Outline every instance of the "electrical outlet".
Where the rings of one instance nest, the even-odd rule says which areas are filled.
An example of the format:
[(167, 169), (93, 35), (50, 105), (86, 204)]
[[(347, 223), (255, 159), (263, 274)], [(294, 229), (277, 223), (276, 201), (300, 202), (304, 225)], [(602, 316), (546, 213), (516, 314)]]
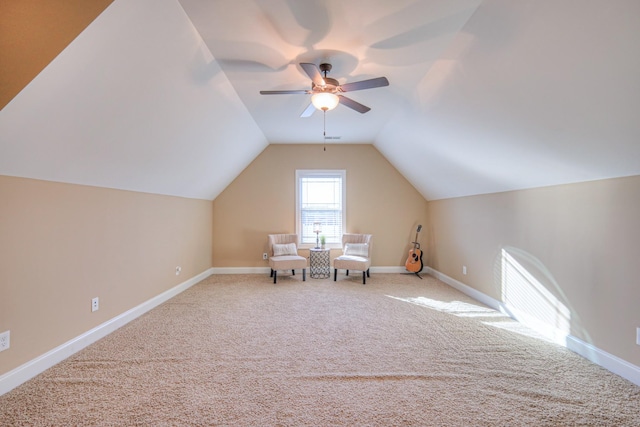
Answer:
[(6, 331), (2, 333), (0, 333), (0, 352), (6, 350), (10, 348), (10, 331)]
[(176, 277), (178, 275), (180, 275), (181, 271), (181, 267), (179, 266), (177, 266), (175, 270)]
[(262, 260), (266, 260), (268, 259), (268, 255), (267, 253), (263, 253), (262, 258), (264, 259)]
[(464, 266), (463, 265), (462, 270), (463, 275), (466, 275), (467, 273), (467, 268), (468, 267)]
[(91, 311), (94, 312), (98, 310), (99, 308), (99, 298), (97, 297), (95, 298), (93, 298), (91, 302)]

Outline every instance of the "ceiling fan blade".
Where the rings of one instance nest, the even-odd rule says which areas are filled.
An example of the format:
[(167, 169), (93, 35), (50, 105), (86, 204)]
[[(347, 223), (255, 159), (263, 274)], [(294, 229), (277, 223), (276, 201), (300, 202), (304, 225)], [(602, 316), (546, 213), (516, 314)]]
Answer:
[(370, 108), (351, 99), (341, 95), (339, 95), (339, 100), (340, 104), (341, 104), (363, 114), (371, 110), (370, 109)]
[(308, 75), (315, 85), (321, 86), (325, 86), (325, 82), (319, 69), (315, 64), (309, 63), (300, 63), (300, 65), (307, 75)]
[(388, 86), (389, 82), (386, 77), (381, 77), (377, 78), (355, 82), (347, 83), (340, 86), (341, 90), (345, 92), (360, 90), (379, 87)]
[(307, 118), (311, 116), (316, 110), (315, 106), (314, 106), (311, 102), (308, 107), (301, 113), (300, 117), (303, 118)]
[(306, 90), (274, 90), (272, 91), (260, 91), (260, 94), (264, 95), (285, 94), (308, 94), (313, 92)]

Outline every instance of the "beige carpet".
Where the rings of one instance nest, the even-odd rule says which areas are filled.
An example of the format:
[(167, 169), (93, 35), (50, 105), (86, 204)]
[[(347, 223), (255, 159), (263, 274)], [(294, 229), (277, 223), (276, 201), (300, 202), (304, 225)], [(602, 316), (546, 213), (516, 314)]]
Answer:
[(301, 275), (280, 277), (276, 286), (267, 276), (239, 275), (213, 276), (0, 398), (0, 424), (4, 426), (134, 425), (319, 426), (415, 425), (430, 426), (640, 426), (640, 388), (563, 348), (516, 332), (518, 324), (492, 311), (427, 275), (423, 281), (410, 274), (373, 274), (364, 287), (358, 274), (348, 278), (301, 281)]

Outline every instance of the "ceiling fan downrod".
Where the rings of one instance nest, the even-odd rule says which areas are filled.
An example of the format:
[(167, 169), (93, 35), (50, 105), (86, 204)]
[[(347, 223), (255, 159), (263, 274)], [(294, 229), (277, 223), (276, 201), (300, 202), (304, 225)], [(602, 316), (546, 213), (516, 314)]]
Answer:
[(327, 73), (331, 71), (332, 67), (332, 65), (328, 63), (321, 63), (319, 66), (320, 71), (324, 73), (324, 77), (326, 80), (327, 74)]

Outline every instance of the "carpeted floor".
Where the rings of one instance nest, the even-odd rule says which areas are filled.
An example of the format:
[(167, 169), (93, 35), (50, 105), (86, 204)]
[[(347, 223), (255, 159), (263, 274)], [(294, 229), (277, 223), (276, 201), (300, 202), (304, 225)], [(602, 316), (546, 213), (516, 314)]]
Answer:
[(0, 398), (0, 426), (120, 425), (169, 426), (179, 425), (274, 426), (640, 426), (640, 388), (559, 346), (523, 334), (524, 328), (427, 275), (423, 281), (410, 274), (373, 274), (363, 287), (360, 276), (340, 277), (338, 282), (282, 275), (275, 286), (267, 275), (222, 275), (209, 278)]

